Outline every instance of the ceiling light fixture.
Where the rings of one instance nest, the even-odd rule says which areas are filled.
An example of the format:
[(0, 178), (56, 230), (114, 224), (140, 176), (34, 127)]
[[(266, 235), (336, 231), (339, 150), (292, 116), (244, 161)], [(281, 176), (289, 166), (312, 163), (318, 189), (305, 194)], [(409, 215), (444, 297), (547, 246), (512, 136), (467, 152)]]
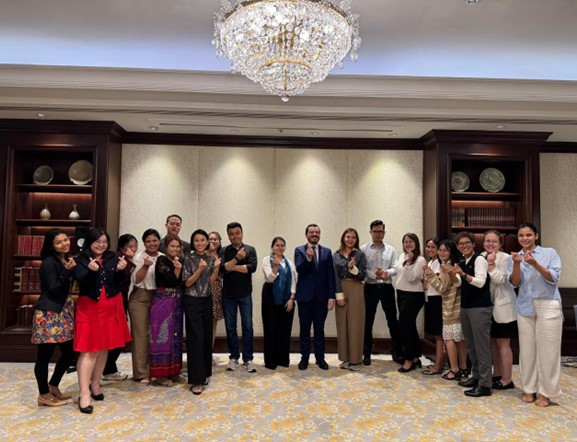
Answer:
[(289, 97), (303, 93), (312, 83), (324, 80), (330, 71), (337, 65), (342, 68), (343, 59), (348, 55), (353, 62), (357, 59), (361, 40), (359, 33), (358, 15), (351, 12), (351, 0), (343, 0), (338, 7), (329, 0), (238, 0), (234, 6), (227, 0), (221, 0), (221, 7), (219, 12), (215, 14), (213, 44), (219, 57), (231, 59), (231, 72), (239, 72), (255, 82), (260, 83), (264, 90), (272, 94), (279, 95), (283, 101), (288, 101)]
[(481, 0), (466, 0), (464, 1), (468, 4), (475, 4), (479, 2)]

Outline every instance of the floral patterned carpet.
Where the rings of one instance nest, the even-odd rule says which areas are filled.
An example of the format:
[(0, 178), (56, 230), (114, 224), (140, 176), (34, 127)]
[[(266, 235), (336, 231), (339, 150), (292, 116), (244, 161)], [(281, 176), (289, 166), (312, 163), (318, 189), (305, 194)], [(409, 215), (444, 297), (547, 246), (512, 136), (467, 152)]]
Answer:
[[(0, 363), (0, 379), (2, 403), (0, 410), (0, 441), (44, 440), (175, 440), (296, 441), (331, 440), (348, 441), (391, 440), (414, 441), (474, 440), (497, 441), (577, 440), (577, 368), (562, 368), (562, 395), (550, 408), (542, 409), (522, 402), (520, 389), (493, 392), (492, 397), (468, 398), (463, 395), (463, 388), (438, 376), (423, 376), (419, 370), (407, 374), (397, 373), (398, 365), (385, 356), (376, 355), (372, 365), (356, 373), (339, 369), (336, 355), (328, 355), (330, 370), (321, 371), (312, 360), (308, 370), (300, 372), (296, 366), (300, 355), (292, 355), (291, 367), (272, 371), (264, 368), (261, 353), (254, 356), (258, 374), (249, 374), (241, 368), (234, 372), (226, 372), (227, 355), (216, 355), (218, 363), (210, 384), (200, 397), (192, 395), (184, 377), (171, 388), (156, 386), (144, 388), (130, 380), (108, 383), (103, 388), (106, 400), (94, 403), (93, 415), (82, 415), (74, 402), (59, 408), (37, 407), (36, 401), (37, 392), (31, 363)], [(76, 397), (78, 390), (76, 374), (64, 376), (61, 389)], [(119, 361), (122, 372), (130, 373), (130, 354), (123, 354)], [(514, 381), (519, 379), (515, 368)]]

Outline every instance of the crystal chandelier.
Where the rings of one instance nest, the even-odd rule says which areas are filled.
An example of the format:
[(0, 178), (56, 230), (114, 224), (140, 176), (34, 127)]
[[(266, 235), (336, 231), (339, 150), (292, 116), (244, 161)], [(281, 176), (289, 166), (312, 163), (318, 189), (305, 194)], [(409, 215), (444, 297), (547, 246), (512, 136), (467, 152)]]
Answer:
[(329, 0), (251, 0), (239, 1), (233, 6), (229, 0), (222, 0), (220, 11), (215, 15), (213, 44), (219, 57), (231, 59), (231, 72), (239, 72), (255, 82), (259, 82), (265, 91), (278, 95), (286, 102), (290, 96), (301, 94), (314, 82), (322, 82), (337, 63), (342, 69), (342, 63), (347, 54), (353, 62), (358, 58), (357, 51), (361, 44), (358, 25), (358, 15), (351, 12), (351, 0), (343, 0), (338, 7)]

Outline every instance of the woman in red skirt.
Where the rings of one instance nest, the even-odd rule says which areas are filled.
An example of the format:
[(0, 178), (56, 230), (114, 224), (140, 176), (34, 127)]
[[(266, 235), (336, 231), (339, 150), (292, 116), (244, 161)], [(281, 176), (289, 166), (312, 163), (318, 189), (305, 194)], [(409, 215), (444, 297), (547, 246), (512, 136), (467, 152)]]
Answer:
[(80, 353), (77, 364), (80, 395), (79, 400), (79, 410), (84, 413), (92, 413), (93, 409), (90, 398), (98, 401), (105, 400), (100, 388), (100, 380), (106, 363), (108, 350), (124, 346), (131, 339), (125, 317), (119, 285), (123, 277), (123, 271), (126, 266), (124, 256), (118, 256), (109, 250), (111, 238), (103, 228), (94, 228), (87, 234), (81, 255), (77, 259), (73, 274), (79, 285), (79, 295), (76, 307), (74, 334), (74, 350)]

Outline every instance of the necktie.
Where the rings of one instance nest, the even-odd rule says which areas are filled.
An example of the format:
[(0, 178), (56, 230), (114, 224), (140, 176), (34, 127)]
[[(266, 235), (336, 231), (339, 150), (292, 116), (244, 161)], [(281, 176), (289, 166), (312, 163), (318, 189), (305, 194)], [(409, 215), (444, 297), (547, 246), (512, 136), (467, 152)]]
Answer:
[(313, 254), (313, 260), (315, 267), (316, 267), (318, 263), (317, 254), (316, 246), (312, 246)]

